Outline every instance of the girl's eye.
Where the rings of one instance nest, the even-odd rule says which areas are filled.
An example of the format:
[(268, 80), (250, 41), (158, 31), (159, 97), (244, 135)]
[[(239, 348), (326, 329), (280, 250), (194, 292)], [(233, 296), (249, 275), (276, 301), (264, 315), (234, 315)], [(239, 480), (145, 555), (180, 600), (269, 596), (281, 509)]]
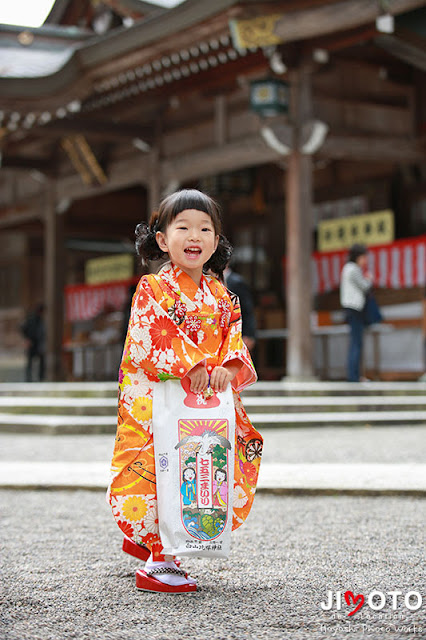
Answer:
[(211, 229), (209, 228), (203, 228), (202, 231), (211, 231)]

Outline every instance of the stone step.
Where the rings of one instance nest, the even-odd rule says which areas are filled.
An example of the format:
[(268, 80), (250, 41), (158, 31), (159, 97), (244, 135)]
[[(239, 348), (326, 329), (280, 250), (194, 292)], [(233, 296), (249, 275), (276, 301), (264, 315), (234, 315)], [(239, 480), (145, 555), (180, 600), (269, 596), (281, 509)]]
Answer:
[(340, 396), (331, 397), (327, 396), (310, 397), (306, 396), (289, 397), (265, 396), (244, 396), (243, 403), (247, 411), (253, 413), (272, 413), (327, 412), (339, 412), (376, 411), (400, 411), (409, 410), (426, 411), (426, 396), (358, 396), (354, 397)]
[(105, 397), (81, 397), (29, 396), (0, 396), (0, 412), (5, 413), (26, 415), (25, 414), (61, 415), (72, 416), (116, 416), (118, 403), (117, 398)]
[[(290, 494), (332, 494), (339, 493), (357, 495), (389, 495), (422, 496), (426, 495), (426, 465), (419, 463), (342, 463), (261, 463), (257, 491)], [(3, 462), (0, 468), (0, 489), (6, 489), (96, 490), (105, 491), (110, 479), (109, 462)]]
[(118, 382), (59, 382), (51, 383), (47, 382), (35, 383), (0, 383), (0, 396), (21, 396), (64, 397), (112, 397), (116, 398), (118, 393)]
[(372, 396), (418, 395), (422, 395), (426, 397), (426, 382), (379, 382), (373, 381), (357, 383), (339, 382), (308, 382), (260, 381), (248, 388), (243, 393), (243, 397), (256, 396), (309, 396), (313, 397), (326, 396)]
[[(358, 396), (381, 395), (385, 396), (406, 395), (422, 395), (426, 397), (426, 382), (307, 382), (290, 382), (280, 381), (272, 382), (260, 381), (243, 391), (244, 397), (255, 396), (334, 396)], [(118, 381), (105, 382), (6, 382), (0, 383), (0, 396), (10, 396), (89, 397), (109, 397), (116, 398), (118, 393)]]
[(334, 412), (312, 412), (290, 413), (254, 413), (248, 414), (254, 425), (261, 430), (263, 428), (276, 428), (348, 426), (389, 426), (402, 425), (406, 426), (413, 425), (426, 424), (426, 411), (371, 411), (343, 412), (338, 411)]
[[(244, 405), (250, 413), (293, 413), (320, 412), (397, 411), (411, 410), (426, 411), (426, 396), (371, 396), (350, 398), (345, 396), (329, 397), (320, 396), (316, 397), (299, 396), (295, 397), (259, 396), (245, 396)], [(0, 412), (14, 414), (26, 414), (80, 416), (115, 416), (117, 412), (117, 399), (109, 397), (69, 397), (39, 396), (0, 396)]]
[[(375, 411), (337, 412), (269, 413), (248, 413), (255, 427), (261, 430), (267, 428), (291, 428), (335, 426), (376, 426), (413, 425), (426, 424), (426, 411)], [(0, 413), (0, 432), (62, 434), (87, 434), (116, 433), (116, 416), (97, 416), (37, 415), (27, 415)]]
[[(336, 382), (292, 382), (278, 381), (274, 382), (260, 381), (243, 392), (244, 397), (257, 396), (277, 396), (281, 397), (306, 396), (318, 397), (325, 396), (369, 396), (422, 395), (426, 397), (426, 382), (372, 382), (358, 383)], [(105, 382), (16, 383), (0, 383), (0, 396), (12, 396), (73, 397), (109, 397), (116, 398), (118, 391), (118, 381)]]
[(27, 415), (0, 413), (0, 432), (4, 432), (20, 434), (25, 433), (36, 433), (53, 435), (70, 434), (111, 434), (115, 433), (117, 424), (117, 416), (89, 416), (85, 415), (81, 416), (53, 415)]

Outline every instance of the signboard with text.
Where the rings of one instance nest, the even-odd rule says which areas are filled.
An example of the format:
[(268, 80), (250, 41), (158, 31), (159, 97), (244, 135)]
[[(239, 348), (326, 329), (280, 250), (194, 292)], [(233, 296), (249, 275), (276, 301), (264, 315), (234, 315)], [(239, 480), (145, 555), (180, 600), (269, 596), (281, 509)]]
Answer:
[(85, 280), (86, 284), (98, 284), (128, 279), (132, 277), (134, 268), (134, 262), (132, 254), (122, 254), (92, 259), (87, 261), (85, 265)]
[(390, 243), (394, 241), (394, 213), (390, 210), (382, 211), (336, 219), (321, 221), (318, 225), (318, 251), (323, 252), (345, 249), (356, 243), (364, 244), (368, 246), (375, 245), (382, 245)]

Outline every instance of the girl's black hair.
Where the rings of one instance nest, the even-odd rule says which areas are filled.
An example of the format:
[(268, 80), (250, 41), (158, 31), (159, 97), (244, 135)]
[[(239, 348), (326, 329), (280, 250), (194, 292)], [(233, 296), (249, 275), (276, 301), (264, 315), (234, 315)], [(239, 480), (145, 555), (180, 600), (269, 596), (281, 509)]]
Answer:
[(227, 473), (224, 469), (220, 468), (216, 469), (214, 476), (217, 481), (217, 474), (218, 472), (222, 472), (223, 473), (225, 477), (224, 480), (227, 480)]
[(356, 262), (359, 257), (363, 255), (367, 254), (368, 251), (366, 246), (362, 244), (355, 244), (349, 249), (348, 258), (348, 262)]
[(141, 257), (143, 266), (148, 266), (149, 261), (164, 258), (166, 254), (159, 248), (156, 239), (156, 234), (159, 230), (164, 233), (169, 225), (181, 211), (193, 209), (207, 213), (212, 220), (215, 232), (219, 237), (217, 249), (208, 261), (203, 267), (204, 271), (210, 270), (223, 280), (223, 272), (232, 255), (232, 246), (222, 233), (222, 227), (219, 206), (212, 198), (202, 192), (195, 189), (184, 189), (167, 196), (161, 203), (158, 210), (152, 213), (149, 223), (138, 224), (135, 230), (136, 240), (135, 244), (137, 253)]

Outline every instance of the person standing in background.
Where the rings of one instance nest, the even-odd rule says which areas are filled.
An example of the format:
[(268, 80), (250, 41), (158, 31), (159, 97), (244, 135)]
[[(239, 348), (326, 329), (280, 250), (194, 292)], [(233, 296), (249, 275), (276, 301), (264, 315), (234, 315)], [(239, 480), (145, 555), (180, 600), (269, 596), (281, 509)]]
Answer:
[(256, 339), (256, 320), (252, 295), (249, 286), (241, 275), (233, 271), (228, 264), (224, 272), (224, 279), (226, 287), (233, 293), (238, 296), (241, 308), (242, 322), (242, 330), (243, 340), (249, 350), (252, 351), (255, 345)]
[(365, 323), (364, 310), (368, 293), (373, 286), (372, 275), (367, 270), (367, 248), (361, 244), (354, 244), (349, 251), (348, 260), (342, 270), (340, 285), (340, 302), (346, 313), (346, 318), (350, 328), (350, 334), (347, 369), (347, 380), (351, 382), (358, 382), (360, 378), (360, 366)]
[(27, 342), (27, 354), (26, 379), (27, 383), (32, 381), (33, 360), (38, 360), (38, 380), (43, 382), (45, 374), (45, 356), (46, 336), (44, 318), (44, 310), (45, 308), (43, 304), (38, 304), (34, 310), (28, 314), (24, 322), (21, 326), (21, 331)]

